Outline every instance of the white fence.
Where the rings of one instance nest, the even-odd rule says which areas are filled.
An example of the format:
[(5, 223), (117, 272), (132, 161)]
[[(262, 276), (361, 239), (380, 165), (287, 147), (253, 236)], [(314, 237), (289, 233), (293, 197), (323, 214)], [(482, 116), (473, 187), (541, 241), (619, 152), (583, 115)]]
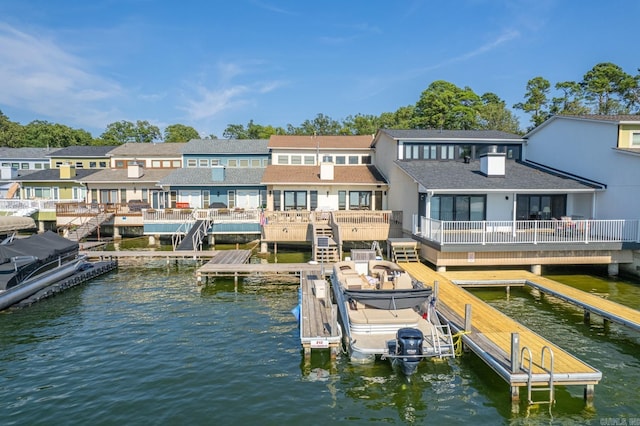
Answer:
[(639, 227), (638, 220), (531, 220), (515, 221), (442, 221), (425, 218), (421, 218), (419, 229), (414, 229), (414, 234), (442, 245), (451, 244), (545, 244), (549, 243), (554, 244), (604, 242), (640, 242)]

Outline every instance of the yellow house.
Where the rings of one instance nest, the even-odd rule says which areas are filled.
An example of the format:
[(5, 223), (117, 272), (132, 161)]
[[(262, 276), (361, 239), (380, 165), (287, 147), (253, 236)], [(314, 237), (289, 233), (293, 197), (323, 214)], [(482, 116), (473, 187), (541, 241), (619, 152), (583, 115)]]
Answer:
[(50, 158), (50, 168), (55, 169), (59, 168), (66, 164), (73, 165), (76, 170), (93, 170), (109, 168), (109, 157), (106, 155), (116, 147), (114, 146), (71, 146), (56, 151), (47, 156)]

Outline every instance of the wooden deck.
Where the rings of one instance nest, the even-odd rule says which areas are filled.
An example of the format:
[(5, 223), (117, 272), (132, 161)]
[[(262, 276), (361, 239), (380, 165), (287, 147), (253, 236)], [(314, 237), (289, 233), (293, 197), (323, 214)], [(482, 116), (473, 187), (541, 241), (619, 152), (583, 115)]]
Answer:
[(320, 274), (320, 270), (303, 273), (301, 278), (300, 337), (306, 358), (310, 356), (312, 349), (330, 349), (333, 358), (340, 352), (341, 337), (337, 322), (337, 306), (331, 303), (330, 285)]
[[(495, 309), (462, 288), (454, 284), (447, 276), (439, 274), (421, 263), (404, 263), (399, 264), (414, 277), (428, 285), (438, 282), (438, 301), (435, 309), (451, 326), (456, 331), (465, 330), (465, 314), (467, 304), (471, 310), (471, 317), (469, 333), (462, 336), (463, 342), (505, 380), (511, 387), (512, 399), (518, 400), (518, 387), (528, 385), (528, 374), (523, 367), (528, 367), (527, 356), (520, 366), (521, 350), (515, 354), (516, 366), (512, 367), (512, 340), (516, 332), (519, 349), (528, 347), (532, 353), (533, 362), (531, 382), (532, 386), (543, 387), (549, 386), (550, 379), (556, 385), (585, 385), (585, 397), (589, 400), (593, 398), (593, 386), (601, 380), (603, 374), (594, 368)], [(541, 356), (544, 346), (551, 349), (554, 361), (552, 377), (543, 367), (549, 368), (549, 353), (543, 366)]]
[(525, 285), (536, 289), (542, 293), (553, 296), (584, 309), (586, 316), (593, 312), (606, 320), (618, 323), (640, 332), (640, 311), (631, 308), (609, 300), (595, 294), (588, 293), (570, 286), (545, 278), (523, 270), (503, 271), (465, 271), (447, 272), (442, 274), (458, 286), (485, 286), (498, 285), (502, 286), (517, 285)]
[(220, 252), (216, 251), (163, 251), (141, 250), (106, 251), (89, 250), (81, 250), (80, 254), (86, 255), (90, 259), (109, 259), (128, 260), (140, 259), (147, 260), (152, 258), (172, 260), (187, 259), (193, 259), (197, 260), (213, 258), (215, 256)]

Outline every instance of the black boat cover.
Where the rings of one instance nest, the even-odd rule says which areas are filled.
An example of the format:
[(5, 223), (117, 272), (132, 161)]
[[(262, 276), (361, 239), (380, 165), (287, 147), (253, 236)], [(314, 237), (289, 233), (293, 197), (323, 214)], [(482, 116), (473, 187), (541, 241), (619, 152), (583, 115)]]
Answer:
[(344, 292), (348, 299), (354, 300), (375, 308), (389, 310), (411, 308), (418, 306), (424, 302), (428, 301), (433, 292), (431, 287), (401, 290), (345, 290)]

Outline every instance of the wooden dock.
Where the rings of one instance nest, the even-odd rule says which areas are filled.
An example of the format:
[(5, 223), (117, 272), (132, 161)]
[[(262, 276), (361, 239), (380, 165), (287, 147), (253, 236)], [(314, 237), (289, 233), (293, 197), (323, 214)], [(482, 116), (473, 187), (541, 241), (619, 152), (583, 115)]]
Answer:
[(96, 259), (105, 260), (109, 259), (126, 260), (133, 260), (140, 259), (145, 260), (154, 259), (179, 260), (183, 259), (204, 260), (212, 258), (218, 254), (218, 251), (199, 251), (195, 250), (189, 251), (164, 251), (142, 250), (105, 251), (91, 250), (81, 250), (79, 253), (86, 256), (90, 259)]
[(500, 286), (504, 287), (513, 286), (527, 286), (537, 289), (540, 293), (550, 295), (577, 306), (584, 310), (585, 321), (589, 320), (592, 313), (600, 316), (606, 321), (614, 322), (630, 328), (636, 331), (640, 331), (640, 311), (631, 308), (609, 300), (595, 294), (589, 293), (575, 288), (534, 274), (523, 270), (503, 271), (465, 271), (447, 272), (443, 274), (456, 285), (463, 286)]
[[(553, 391), (555, 385), (578, 385), (585, 386), (585, 398), (589, 404), (593, 398), (594, 385), (602, 379), (602, 373), (589, 365), (490, 306), (467, 291), (453, 283), (447, 276), (439, 274), (421, 263), (404, 263), (399, 264), (415, 278), (428, 285), (433, 285), (437, 282), (437, 312), (457, 332), (464, 332), (462, 338), (465, 346), (473, 351), (510, 385), (512, 401), (519, 401), (519, 387), (527, 386), (529, 403), (547, 403), (554, 400)], [(549, 396), (546, 400), (536, 400), (531, 395), (535, 390), (548, 392)]]
[(300, 281), (300, 306), (299, 319), (300, 339), (304, 350), (305, 360), (309, 360), (312, 349), (330, 349), (333, 359), (340, 352), (341, 336), (337, 321), (337, 306), (331, 302), (330, 286), (326, 279), (320, 274), (320, 270), (308, 272), (303, 272)]

